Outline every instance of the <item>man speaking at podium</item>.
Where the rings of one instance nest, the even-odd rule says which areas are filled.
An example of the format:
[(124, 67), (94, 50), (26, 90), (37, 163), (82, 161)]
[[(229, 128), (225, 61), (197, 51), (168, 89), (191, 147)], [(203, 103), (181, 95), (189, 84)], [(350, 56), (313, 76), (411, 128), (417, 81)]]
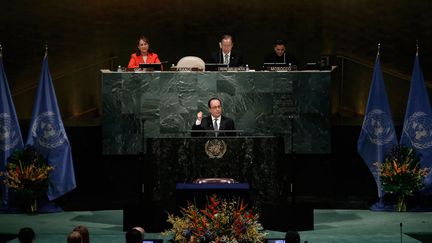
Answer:
[(200, 110), (197, 114), (197, 119), (195, 123), (192, 127), (192, 130), (213, 130), (216, 132), (207, 132), (207, 134), (197, 132), (197, 133), (193, 132), (191, 136), (236, 136), (236, 132), (217, 132), (220, 130), (236, 130), (234, 122), (232, 119), (222, 115), (222, 101), (218, 98), (211, 98), (208, 102), (208, 107), (210, 115), (203, 118), (203, 114)]

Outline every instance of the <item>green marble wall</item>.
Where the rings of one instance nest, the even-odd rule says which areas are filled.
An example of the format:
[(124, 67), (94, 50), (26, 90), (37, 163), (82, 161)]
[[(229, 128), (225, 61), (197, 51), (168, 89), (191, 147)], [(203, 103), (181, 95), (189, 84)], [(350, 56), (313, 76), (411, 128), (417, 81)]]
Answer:
[[(242, 130), (242, 136), (263, 136), (273, 135), (285, 138), (285, 152), (290, 153), (292, 148), (296, 153), (330, 153), (330, 71), (263, 72), (165, 72), (143, 73), (102, 71), (103, 125), (103, 154), (136, 154), (146, 151), (145, 139), (154, 138), (189, 137), (191, 126), (195, 121), (197, 111), (207, 112), (207, 102), (210, 97), (220, 97), (223, 101), (224, 114), (234, 119), (237, 129)], [(294, 114), (295, 119), (289, 118)], [(293, 142), (291, 147), (291, 137)]]

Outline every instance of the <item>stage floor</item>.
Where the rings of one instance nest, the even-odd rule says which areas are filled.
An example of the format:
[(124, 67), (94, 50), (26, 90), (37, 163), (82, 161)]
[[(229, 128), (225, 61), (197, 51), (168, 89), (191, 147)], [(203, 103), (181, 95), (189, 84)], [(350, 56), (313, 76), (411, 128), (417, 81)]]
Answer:
[[(300, 231), (301, 242), (380, 242), (401, 242), (400, 233), (400, 223), (403, 223), (402, 242), (432, 242), (432, 212), (411, 212), (407, 213), (385, 212), (374, 212), (367, 210), (326, 210), (320, 209), (314, 211), (314, 231)], [(21, 227), (32, 227), (36, 233), (38, 243), (51, 243), (66, 242), (67, 235), (76, 225), (84, 225), (89, 227), (91, 243), (116, 243), (125, 242), (122, 227), (123, 214), (122, 210), (107, 210), (105, 211), (78, 211), (36, 215), (32, 216), (23, 214), (0, 214), (0, 238), (13, 237)], [(164, 239), (166, 243), (168, 238), (164, 238), (158, 233), (147, 233), (145, 238), (156, 239)], [(284, 232), (269, 231), (268, 238), (283, 238)], [(18, 242), (17, 238), (6, 242)]]

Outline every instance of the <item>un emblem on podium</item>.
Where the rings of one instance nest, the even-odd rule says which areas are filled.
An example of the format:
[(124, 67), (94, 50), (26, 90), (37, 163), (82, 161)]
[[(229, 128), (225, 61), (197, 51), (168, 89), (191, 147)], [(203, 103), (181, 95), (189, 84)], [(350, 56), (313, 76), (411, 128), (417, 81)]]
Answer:
[(208, 140), (205, 144), (205, 151), (209, 158), (214, 159), (219, 159), (223, 157), (226, 152), (227, 148), (227, 147), (226, 143), (222, 140), (218, 139), (211, 139), (213, 140)]

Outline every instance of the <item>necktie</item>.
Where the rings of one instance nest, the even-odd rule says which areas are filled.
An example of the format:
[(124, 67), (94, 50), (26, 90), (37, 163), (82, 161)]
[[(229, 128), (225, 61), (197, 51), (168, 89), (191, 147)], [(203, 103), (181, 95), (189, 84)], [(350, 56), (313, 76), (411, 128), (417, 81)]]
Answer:
[(224, 64), (229, 64), (229, 55), (227, 54), (225, 54), (224, 59)]
[(214, 130), (218, 131), (219, 130), (217, 122), (218, 119), (214, 119)]
[[(214, 119), (214, 125), (213, 126), (215, 131), (217, 131), (219, 130), (217, 122), (218, 119)], [(215, 133), (215, 137), (218, 137), (218, 133), (216, 132)]]

